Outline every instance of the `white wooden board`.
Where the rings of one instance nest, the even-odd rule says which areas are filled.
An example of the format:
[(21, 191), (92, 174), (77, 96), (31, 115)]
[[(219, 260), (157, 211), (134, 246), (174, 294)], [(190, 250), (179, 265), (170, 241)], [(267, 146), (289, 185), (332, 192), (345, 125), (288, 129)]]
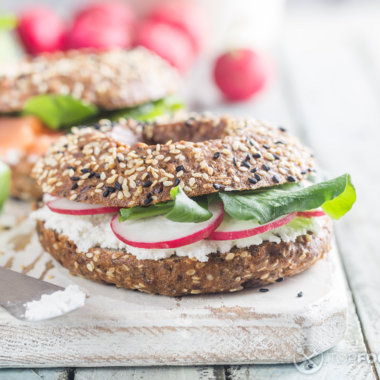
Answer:
[[(273, 363), (292, 362), (297, 349), (306, 344), (313, 344), (323, 351), (330, 348), (342, 339), (346, 330), (347, 301), (343, 276), (335, 247), (326, 259), (319, 262), (308, 271), (279, 283), (268, 286), (269, 292), (263, 294), (257, 289), (248, 289), (238, 293), (172, 298), (147, 294), (95, 283), (79, 277), (70, 276), (68, 271), (53, 260), (47, 253), (43, 253), (35, 234), (31, 233), (34, 227), (32, 222), (19, 216), (28, 209), (23, 204), (11, 202), (7, 205), (5, 214), (0, 218), (0, 226), (7, 224), (13, 227), (0, 233), (0, 265), (64, 286), (75, 283), (89, 295), (85, 307), (67, 316), (46, 322), (25, 322), (17, 320), (4, 310), (0, 309), (0, 367), (67, 367), (178, 365), (213, 364)], [(302, 291), (304, 296), (298, 299), (297, 294)]]

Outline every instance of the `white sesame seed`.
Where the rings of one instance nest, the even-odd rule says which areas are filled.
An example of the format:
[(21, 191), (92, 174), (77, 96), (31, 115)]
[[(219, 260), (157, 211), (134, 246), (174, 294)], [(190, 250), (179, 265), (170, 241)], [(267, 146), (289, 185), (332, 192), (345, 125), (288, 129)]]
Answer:
[(190, 187), (186, 186), (185, 185), (183, 189), (188, 192), (191, 192), (192, 190)]
[(73, 194), (69, 199), (71, 200), (75, 200), (77, 198), (77, 194)]
[(98, 189), (104, 186), (104, 183), (102, 182), (98, 184), (97, 184), (96, 188)]
[(192, 187), (195, 183), (195, 178), (191, 177), (193, 178), (190, 178), (189, 183), (190, 186)]
[(184, 172), (182, 170), (178, 172), (177, 173), (177, 177), (181, 177), (182, 176)]
[(243, 172), (247, 172), (248, 170), (249, 169), (243, 166), (241, 166), (240, 165), (239, 170)]
[(164, 156), (162, 155), (158, 155), (157, 157), (156, 155), (156, 160), (158, 160), (159, 161), (164, 159)]
[(201, 173), (193, 173), (193, 177), (199, 178), (203, 176), (202, 175)]
[(173, 182), (171, 181), (164, 181), (163, 184), (165, 186), (172, 186), (173, 184)]
[(171, 157), (168, 157), (164, 159), (164, 162), (166, 162), (170, 161)]
[(264, 157), (268, 160), (273, 161), (275, 160), (274, 156), (270, 153), (266, 152), (265, 154), (264, 152)]

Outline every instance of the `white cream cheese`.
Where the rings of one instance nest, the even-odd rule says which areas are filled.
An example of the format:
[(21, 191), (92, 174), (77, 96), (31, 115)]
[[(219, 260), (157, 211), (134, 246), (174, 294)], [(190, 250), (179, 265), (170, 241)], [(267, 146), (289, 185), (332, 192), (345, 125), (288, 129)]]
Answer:
[(86, 253), (91, 248), (99, 247), (111, 249), (124, 249), (126, 252), (135, 256), (140, 260), (147, 259), (158, 260), (171, 257), (174, 254), (181, 257), (188, 257), (195, 258), (202, 262), (208, 261), (208, 254), (216, 252), (225, 253), (235, 246), (239, 248), (249, 247), (251, 245), (260, 245), (264, 241), (268, 241), (276, 243), (285, 242), (294, 242), (298, 236), (304, 235), (309, 231), (316, 233), (320, 233), (325, 223), (324, 218), (301, 218), (297, 217), (286, 225), (265, 233), (247, 238), (231, 241), (215, 241), (203, 240), (183, 247), (172, 249), (144, 249), (132, 247), (118, 240), (112, 231), (110, 225), (111, 220), (114, 214), (107, 214), (84, 216), (65, 215), (52, 212), (46, 205), (30, 214), (33, 219), (44, 221), (46, 228), (56, 230), (57, 232), (66, 236), (75, 243), (80, 252)]

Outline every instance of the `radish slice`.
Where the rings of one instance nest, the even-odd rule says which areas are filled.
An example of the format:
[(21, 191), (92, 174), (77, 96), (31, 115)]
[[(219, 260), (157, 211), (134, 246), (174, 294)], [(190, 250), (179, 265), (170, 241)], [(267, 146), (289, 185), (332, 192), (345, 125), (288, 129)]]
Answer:
[(297, 216), (300, 217), (310, 218), (313, 217), (321, 217), (326, 215), (322, 209), (318, 208), (318, 209), (306, 211), (304, 212), (297, 212)]
[(249, 221), (237, 220), (226, 214), (220, 226), (209, 236), (209, 240), (234, 240), (246, 238), (266, 232), (282, 226), (288, 223), (295, 217), (297, 213), (293, 211), (293, 213), (278, 218), (268, 223), (261, 225), (256, 221)]
[(119, 218), (116, 214), (111, 221), (111, 228), (118, 239), (127, 244), (134, 247), (148, 249), (163, 249), (176, 248), (188, 245), (194, 243), (207, 237), (221, 224), (224, 214), (223, 204), (220, 202), (210, 206), (209, 210), (213, 215), (208, 221), (197, 223), (182, 223), (170, 221), (163, 215), (141, 219), (119, 222)]
[(99, 214), (114, 213), (119, 211), (119, 208), (115, 207), (111, 207), (97, 204), (90, 204), (71, 201), (65, 198), (58, 198), (47, 203), (48, 208), (49, 207), (51, 211), (61, 214), (76, 215), (92, 215)]

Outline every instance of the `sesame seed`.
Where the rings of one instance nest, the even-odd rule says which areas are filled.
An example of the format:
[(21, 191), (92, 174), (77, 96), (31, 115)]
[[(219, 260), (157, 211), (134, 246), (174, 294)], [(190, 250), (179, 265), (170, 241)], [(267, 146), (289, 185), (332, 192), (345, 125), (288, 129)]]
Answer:
[(277, 282), (281, 282), (285, 279), (283, 278), (279, 278), (275, 281)]
[(280, 180), (276, 174), (275, 176), (274, 174), (273, 179), (276, 183), (280, 183)]
[(253, 168), (251, 171), (251, 173), (255, 173), (257, 170), (257, 168)]
[(180, 182), (180, 179), (178, 178), (176, 178), (174, 184), (174, 186), (178, 186)]
[(243, 172), (247, 172), (249, 170), (245, 167), (241, 166), (240, 168), (239, 166), (239, 170)]
[(217, 190), (221, 189), (219, 188), (221, 187), (217, 184), (213, 184), (213, 187)]
[(213, 157), (214, 159), (218, 159), (220, 157), (221, 153), (220, 152), (216, 152)]
[(106, 188), (110, 193), (114, 193), (116, 190), (114, 187), (108, 186)]
[(306, 173), (307, 175), (307, 171), (301, 171), (301, 174), (305, 175)]
[(147, 198), (144, 200), (144, 204), (146, 205), (152, 202), (153, 200), (153, 198)]
[(277, 160), (281, 159), (280, 158), (277, 154), (273, 153), (273, 157)]
[(301, 298), (303, 296), (303, 292), (299, 292), (297, 295), (298, 298)]
[(73, 194), (69, 199), (71, 200), (75, 200), (77, 198), (77, 194)]
[(250, 177), (248, 179), (251, 184), (256, 184), (257, 182), (258, 181), (254, 178)]
[(184, 166), (182, 165), (178, 165), (180, 166), (177, 166), (175, 170), (178, 172), (183, 171), (184, 170)]
[(273, 155), (274, 154), (269, 153), (265, 153), (264, 156), (267, 160), (274, 161), (275, 159)]
[(109, 190), (108, 189), (103, 192), (103, 197), (107, 197), (109, 194)]
[(278, 130), (279, 128), (282, 132), (286, 132), (286, 129), (284, 127), (280, 126), (278, 126)]
[(259, 181), (261, 180), (261, 176), (259, 174), (255, 173), (254, 175), (256, 180)]
[(263, 144), (263, 146), (265, 149), (269, 149), (271, 147), (267, 146), (269, 145)]
[(75, 167), (71, 166), (67, 166), (67, 169), (70, 169), (75, 171), (77, 169)]
[(191, 192), (192, 190), (190, 187), (186, 186), (185, 185), (183, 189), (188, 192)]
[(90, 173), (90, 170), (88, 169), (82, 169), (80, 170), (83, 174)]
[(171, 181), (164, 181), (163, 184), (165, 186), (172, 186), (173, 184), (173, 182)]
[(258, 159), (262, 157), (260, 153), (256, 153), (252, 154), (252, 156), (253, 158), (257, 158)]
[(76, 183), (75, 182), (71, 188), (71, 190), (76, 190), (74, 189), (78, 188), (78, 184)]
[(192, 186), (195, 184), (195, 178), (191, 177), (189, 181), (189, 185)]
[(236, 167), (237, 163), (236, 157), (233, 157), (233, 163)]
[(152, 185), (152, 181), (148, 180), (143, 184), (144, 189), (145, 188), (150, 187)]
[(266, 288), (262, 288), (258, 291), (265, 293), (269, 291), (270, 290)]
[(263, 164), (263, 168), (265, 171), (269, 171), (270, 169), (270, 167), (268, 165), (264, 164)]
[(223, 154), (228, 155), (231, 153), (228, 149), (223, 149), (222, 152)]
[(121, 191), (122, 190), (122, 186), (119, 182), (115, 182), (115, 187), (116, 189)]
[(78, 177), (71, 177), (69, 178), (73, 181), (79, 181), (80, 178)]
[(246, 168), (250, 168), (251, 166), (249, 162), (247, 161), (242, 161), (242, 166), (243, 164)]
[(288, 176), (287, 179), (289, 182), (296, 182), (296, 179), (292, 176)]

